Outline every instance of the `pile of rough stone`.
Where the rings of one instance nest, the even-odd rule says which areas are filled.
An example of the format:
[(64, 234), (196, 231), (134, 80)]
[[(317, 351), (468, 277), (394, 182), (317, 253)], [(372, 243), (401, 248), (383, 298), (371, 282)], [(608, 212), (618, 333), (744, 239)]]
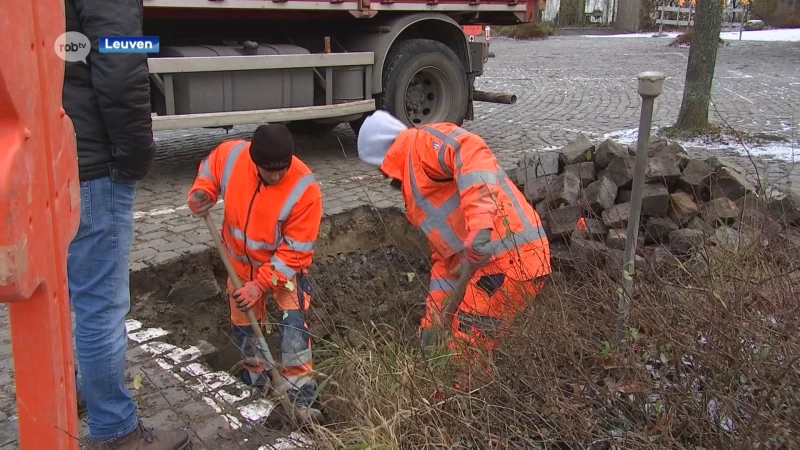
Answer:
[[(639, 237), (636, 267), (641, 268), (644, 264), (643, 257), (652, 258), (656, 264), (673, 255), (691, 255), (696, 248), (705, 244), (738, 250), (744, 238), (764, 240), (765, 230), (800, 224), (800, 194), (792, 191), (767, 200), (756, 194), (756, 188), (742, 173), (724, 160), (714, 157), (704, 160), (690, 159), (686, 151), (676, 142), (655, 138), (649, 143), (645, 181), (642, 196)], [(558, 253), (566, 250), (584, 260), (607, 263), (607, 267), (619, 270), (626, 239), (635, 166), (635, 146), (622, 145), (610, 139), (595, 144), (582, 135), (559, 150), (530, 153), (521, 158), (511, 176), (540, 215), (552, 246), (554, 259), (564, 257)]]

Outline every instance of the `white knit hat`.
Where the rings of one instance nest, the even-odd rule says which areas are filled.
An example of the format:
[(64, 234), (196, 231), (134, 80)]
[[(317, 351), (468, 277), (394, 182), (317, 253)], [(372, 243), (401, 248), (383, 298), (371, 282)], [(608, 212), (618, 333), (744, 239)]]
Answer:
[(362, 161), (374, 166), (380, 167), (387, 152), (401, 131), (407, 130), (407, 126), (387, 112), (382, 110), (378, 110), (365, 119), (359, 131), (357, 145), (359, 157)]

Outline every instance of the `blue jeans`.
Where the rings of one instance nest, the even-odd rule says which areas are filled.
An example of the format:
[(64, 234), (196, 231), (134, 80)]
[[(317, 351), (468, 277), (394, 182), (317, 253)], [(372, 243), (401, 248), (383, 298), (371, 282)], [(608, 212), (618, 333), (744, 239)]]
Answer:
[(74, 329), (77, 361), (80, 373), (78, 388), (88, 407), (90, 439), (97, 441), (114, 439), (132, 432), (138, 424), (136, 408), (124, 383), (127, 340), (125, 318), (130, 308), (129, 275), (129, 257), (133, 236), (133, 205), (136, 182), (115, 182), (109, 176), (80, 183), (81, 199), (81, 213), (79, 229), (69, 247), (67, 264), (70, 298), (75, 317)]

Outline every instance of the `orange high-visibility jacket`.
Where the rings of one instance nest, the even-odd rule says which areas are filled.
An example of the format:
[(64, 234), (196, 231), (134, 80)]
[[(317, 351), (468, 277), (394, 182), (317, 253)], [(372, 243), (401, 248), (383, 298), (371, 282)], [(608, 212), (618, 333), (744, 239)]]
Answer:
[(256, 167), (249, 155), (250, 142), (242, 140), (225, 141), (217, 147), (201, 162), (196, 179), (189, 193), (199, 190), (206, 192), (214, 203), (221, 197), (224, 201), (224, 220), (222, 226), (222, 237), (226, 250), (237, 273), (245, 281), (257, 279), (268, 286), (274, 286), (271, 265), (278, 277), (290, 280), (298, 273), (303, 273), (312, 261), (314, 244), (318, 234), (322, 213), (322, 201), (320, 189), (311, 170), (299, 158), (293, 157), (291, 165), (283, 179), (277, 185), (269, 186), (260, 183)]
[(489, 263), (474, 273), (476, 277), (489, 274), (503, 273), (518, 281), (530, 280), (551, 273), (549, 243), (542, 227), (540, 218), (516, 186), (511, 182), (482, 138), (451, 123), (441, 123), (406, 130), (400, 133), (387, 153), (381, 168), (389, 176), (402, 181), (402, 192), (407, 208), (407, 219), (427, 235), (435, 262), (442, 261), (451, 275), (456, 273), (469, 231), (492, 228), (492, 241), (500, 244)]

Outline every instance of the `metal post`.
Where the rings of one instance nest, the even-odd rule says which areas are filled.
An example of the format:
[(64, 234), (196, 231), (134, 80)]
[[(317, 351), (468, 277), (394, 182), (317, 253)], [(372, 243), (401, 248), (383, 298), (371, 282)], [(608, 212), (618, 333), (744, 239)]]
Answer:
[(739, 34), (739, 41), (743, 40), (742, 39), (743, 28), (745, 23), (746, 17), (746, 9), (748, 5), (745, 5), (743, 2), (742, 6), (742, 10), (740, 27)]
[(620, 292), (618, 308), (619, 315), (617, 329), (618, 339), (624, 338), (626, 331), (626, 326), (630, 308), (630, 303), (633, 296), (633, 277), (635, 270), (635, 253), (639, 227), (642, 197), (647, 163), (649, 140), (655, 98), (661, 94), (665, 75), (659, 72), (643, 72), (638, 75), (638, 92), (642, 100), (635, 165), (628, 225), (622, 272), (622, 292)]
[(663, 30), (664, 20), (664, 16), (665, 8), (666, 6), (664, 1), (662, 1), (661, 4), (661, 11), (660, 18), (659, 31), (657, 35), (659, 37), (665, 36), (664, 35)]

